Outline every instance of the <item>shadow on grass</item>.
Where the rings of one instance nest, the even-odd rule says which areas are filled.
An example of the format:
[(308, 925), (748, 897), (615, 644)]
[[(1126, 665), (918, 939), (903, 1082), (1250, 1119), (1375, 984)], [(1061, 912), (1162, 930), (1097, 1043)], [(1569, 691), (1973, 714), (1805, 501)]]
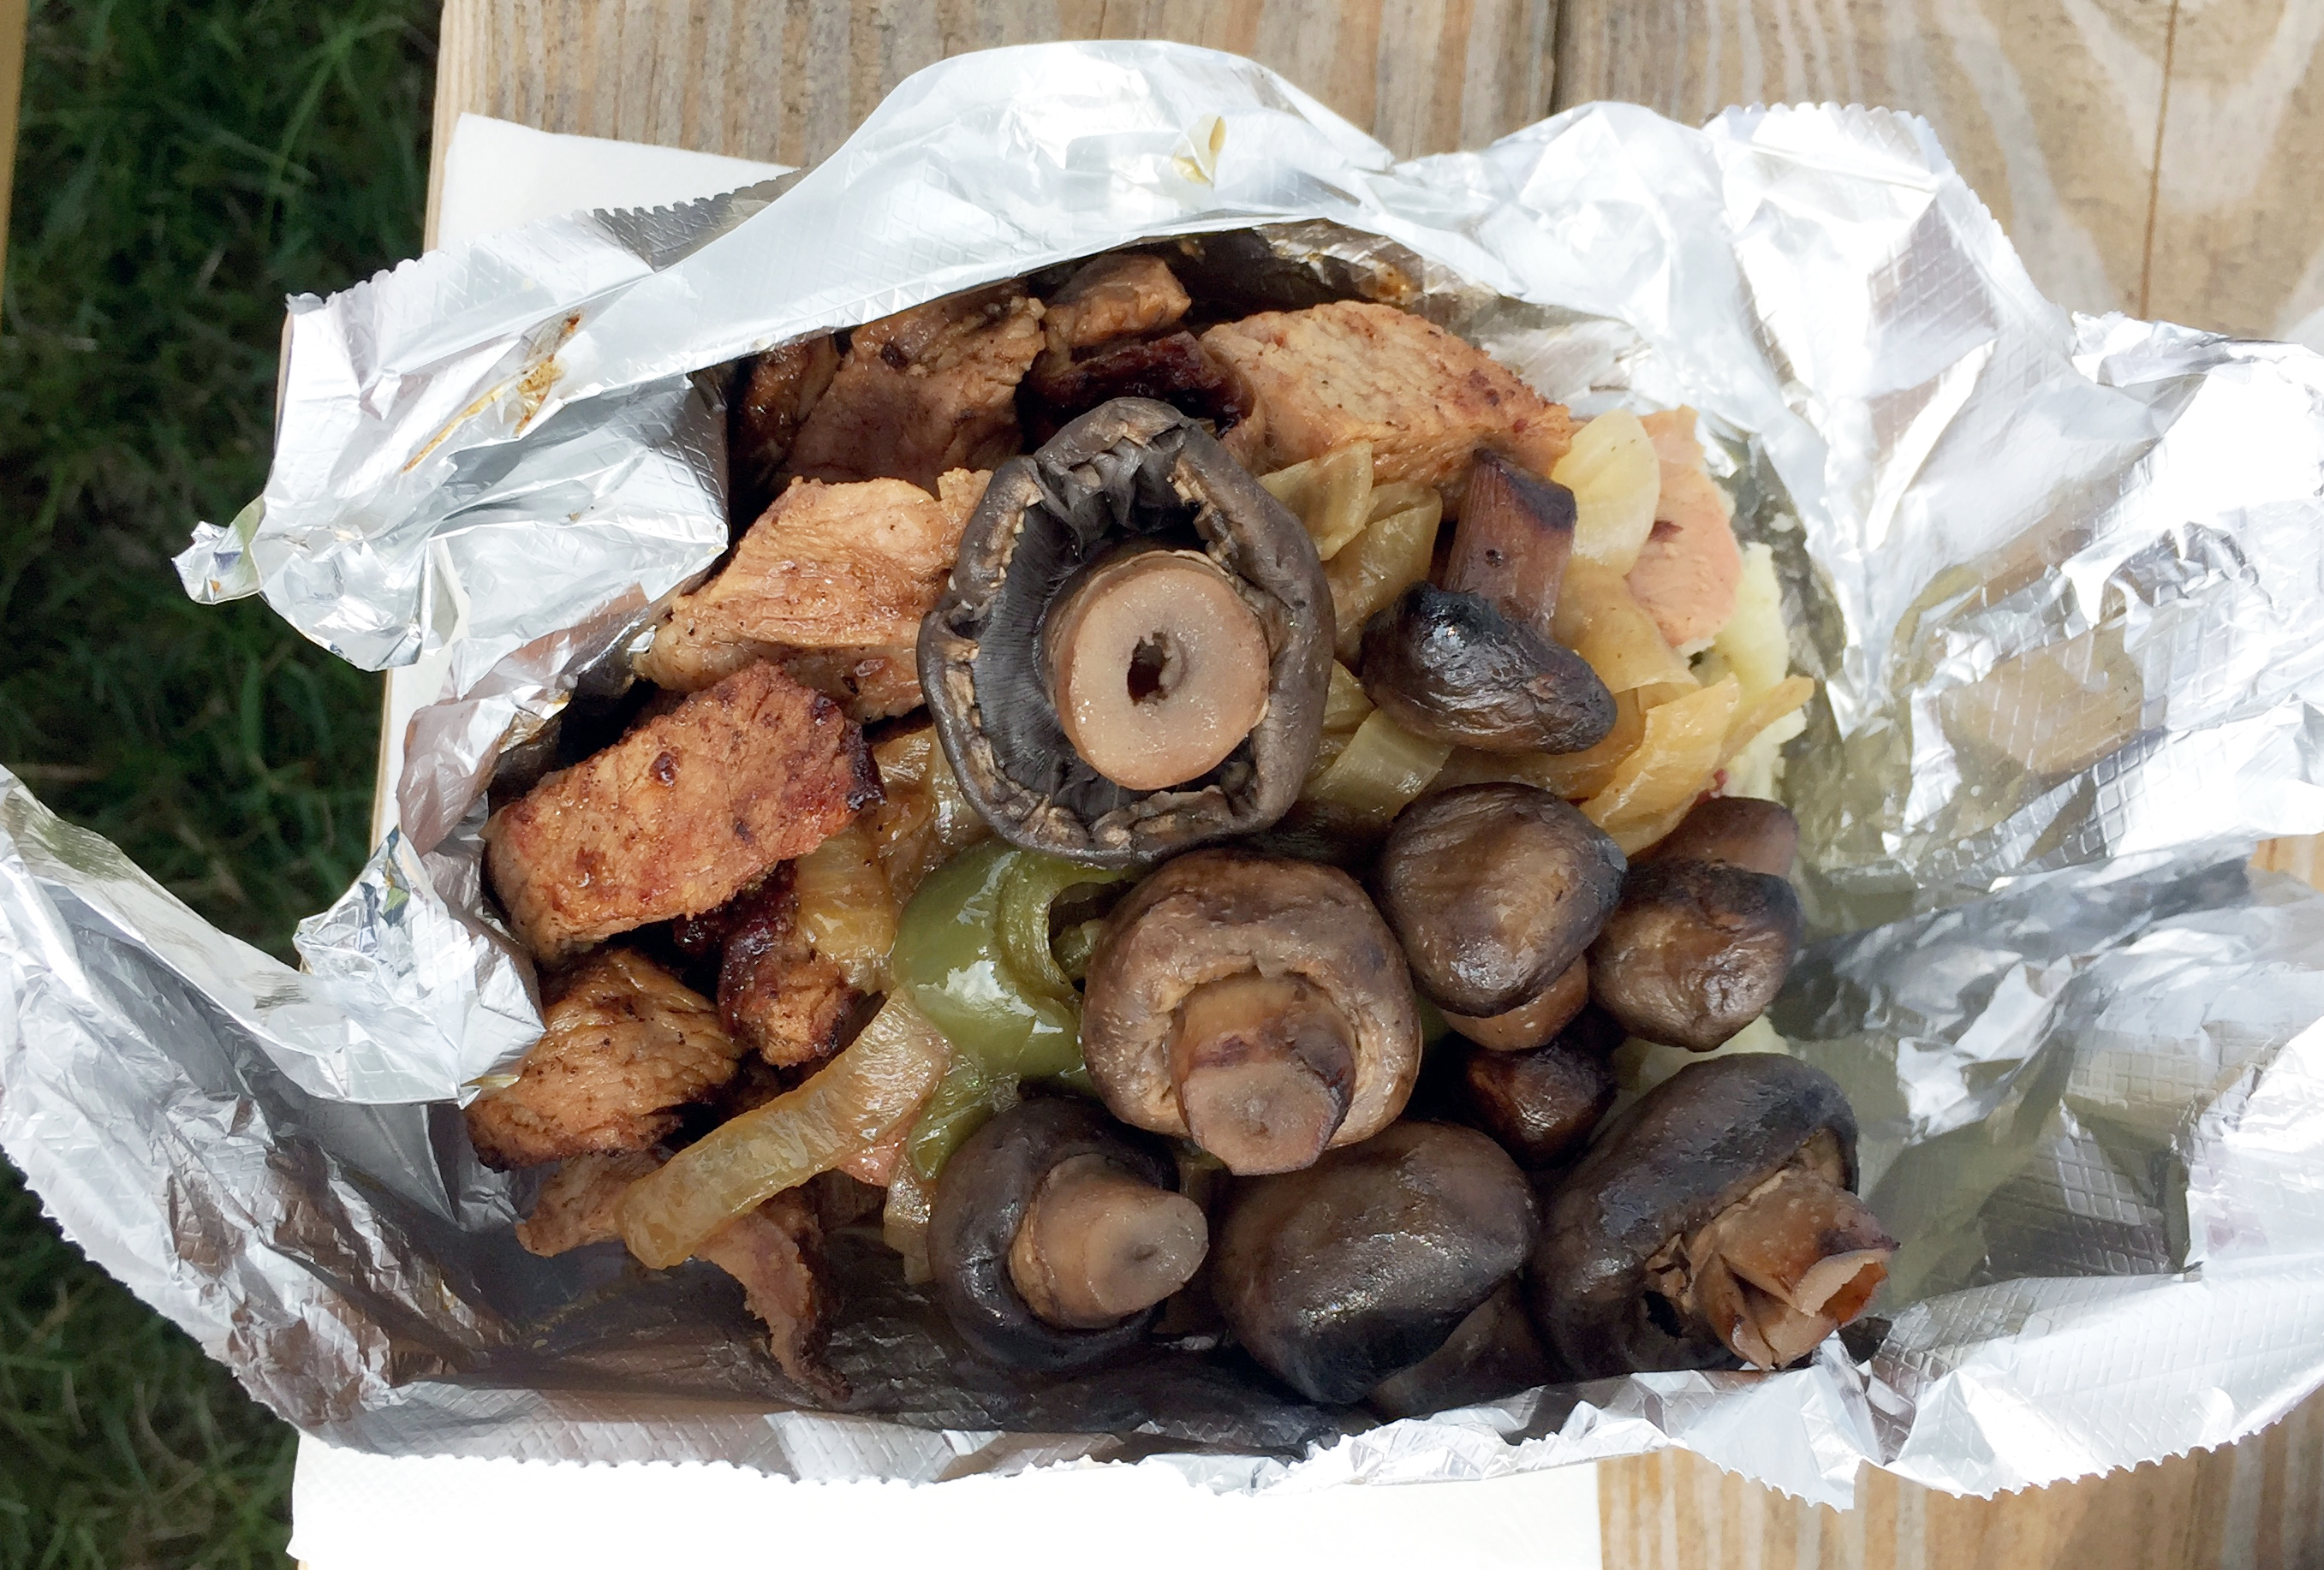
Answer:
[[(339, 289), (419, 249), (437, 5), (431, 1), (32, 0), (5, 299), (0, 298), (0, 618), (10, 656), (0, 675), (0, 757), (62, 814), (102, 832), (212, 921), (284, 957), (293, 921), (332, 899), (366, 855), (380, 683), (307, 644), (255, 601), (208, 611), (185, 601), (168, 563), (198, 519), (229, 519), (263, 482), (284, 294)], [(4, 1162), (0, 1166), (0, 1563), (67, 1569), (281, 1563), (292, 1437), (189, 1342), (64, 1244)]]

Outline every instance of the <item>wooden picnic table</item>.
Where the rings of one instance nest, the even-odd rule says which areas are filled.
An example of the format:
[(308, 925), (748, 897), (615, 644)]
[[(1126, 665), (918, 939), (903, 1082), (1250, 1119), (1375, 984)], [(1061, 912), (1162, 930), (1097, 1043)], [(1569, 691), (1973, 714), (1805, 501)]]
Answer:
[[(2324, 338), (2324, 0), (446, 0), (440, 40), (430, 224), (450, 129), (465, 110), (561, 132), (641, 141), (800, 166), (823, 159), (901, 78), (940, 58), (975, 49), (1063, 38), (1167, 38), (1234, 50), (1272, 66), (1406, 156), (1477, 145), (1562, 107), (1604, 97), (1634, 100), (1692, 123), (1733, 103), (1832, 99), (1886, 105), (1921, 113), (2011, 234), (2044, 292), (2074, 309), (2131, 311), (2242, 334)], [(2324, 1565), (2324, 1397), (2264, 1433), (2229, 1448), (1990, 1501), (1956, 1499), (1868, 1470), (1851, 1511), (1806, 1506), (1676, 1451), (1604, 1465), (1599, 1492), (1608, 1566), (2096, 1566)], [(2258, 860), (2322, 882), (2317, 842), (2278, 841)]]

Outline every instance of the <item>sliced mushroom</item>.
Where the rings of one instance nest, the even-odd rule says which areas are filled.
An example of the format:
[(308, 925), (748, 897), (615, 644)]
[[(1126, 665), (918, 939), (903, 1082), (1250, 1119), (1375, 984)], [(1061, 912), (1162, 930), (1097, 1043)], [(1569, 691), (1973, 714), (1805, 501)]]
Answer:
[(1852, 1189), (1856, 1180), (1856, 1121), (1838, 1085), (1817, 1069), (1780, 1054), (1744, 1054), (1691, 1063), (1637, 1101), (1550, 1193), (1542, 1239), (1527, 1266), (1528, 1304), (1547, 1344), (1574, 1379), (1632, 1372), (1720, 1366), (1735, 1360), (1770, 1368), (1794, 1362), (1868, 1306), (1896, 1245)]
[(1529, 1051), (1511, 1052), (1473, 1049), (1464, 1058), (1462, 1080), (1470, 1117), (1526, 1168), (1550, 1167), (1578, 1150), (1610, 1106), (1618, 1091), (1615, 1073), (1604, 1052), (1592, 1050), (1577, 1033)]
[(1513, 782), (1464, 786), (1419, 799), (1397, 816), (1383, 848), (1376, 874), (1382, 913), (1400, 941), (1420, 989), (1441, 1007), (1476, 1018), (1503, 1015), (1541, 997), (1590, 946), (1622, 890), (1624, 860), (1615, 842), (1569, 803), (1546, 791)]
[(1617, 716), (1612, 694), (1580, 656), (1513, 621), (1477, 595), (1442, 591), (1424, 582), (1411, 586), (1388, 608), (1374, 615), (1364, 629), (1360, 659), (1366, 694), (1406, 730), (1443, 744), (1498, 752), (1578, 752), (1604, 740)]
[(1589, 963), (1593, 1000), (1634, 1036), (1666, 1046), (1707, 1052), (1723, 1043), (1766, 1010), (1780, 991), (1803, 940), (1803, 918), (1797, 895), (1784, 878), (1728, 863), (1659, 858), (1632, 867), (1621, 887), (1620, 898), (1591, 950)]
[(1240, 1175), (1291, 1171), (1313, 1162), (1325, 1149), (1370, 1138), (1403, 1110), (1417, 1072), (1422, 1038), (1411, 981), (1393, 936), (1353, 878), (1332, 868), (1239, 850), (1212, 849), (1177, 858), (1148, 877), (1116, 909), (1088, 969), (1080, 1042), (1090, 1078), (1114, 1116), (1134, 1126), (1190, 1139)]
[(1640, 857), (1640, 860), (1697, 860), (1728, 865), (1778, 877), (1787, 877), (1796, 855), (1799, 826), (1789, 810), (1778, 803), (1749, 797), (1724, 796), (1706, 799), (1692, 808), (1675, 828)]
[(1522, 1175), (1497, 1144), (1472, 1130), (1435, 1123), (1405, 1122), (1363, 1143), (1332, 1152), (1306, 1170), (1239, 1184), (1222, 1221), (1213, 1268), (1213, 1292), (1228, 1323), (1253, 1358), (1310, 1400), (1331, 1403), (1351, 1402), (1440, 1349), (1469, 1314), (1520, 1268), (1536, 1235), (1536, 1202)]
[(1121, 1354), (1143, 1338), (1163, 1299), (1194, 1276), (1207, 1250), (1207, 1223), (1200, 1207), (1176, 1192), (1176, 1165), (1157, 1143), (1121, 1128), (1088, 1103), (1063, 1098), (1029, 1099), (996, 1116), (968, 1138), (945, 1165), (931, 1213), (926, 1244), (937, 1301), (964, 1341), (981, 1354), (1012, 1367), (1053, 1373), (1089, 1367)]
[(1446, 1012), (1444, 1018), (1452, 1030), (1478, 1046), (1495, 1051), (1522, 1051), (1546, 1044), (1568, 1026), (1589, 1003), (1589, 981), (1586, 959), (1577, 959), (1542, 994), (1511, 1010), (1484, 1018)]
[[(947, 592), (921, 627), (919, 670), (942, 745), (965, 794), (1001, 835), (1020, 845), (1100, 865), (1133, 865), (1202, 841), (1253, 831), (1275, 822), (1294, 802), (1319, 740), (1333, 635), (1330, 596), (1314, 546), (1302, 526), (1190, 419), (1159, 402), (1120, 398), (1074, 420), (1036, 454), (1001, 465), (969, 524)], [(1249, 698), (1257, 675), (1264, 691), (1255, 709)]]

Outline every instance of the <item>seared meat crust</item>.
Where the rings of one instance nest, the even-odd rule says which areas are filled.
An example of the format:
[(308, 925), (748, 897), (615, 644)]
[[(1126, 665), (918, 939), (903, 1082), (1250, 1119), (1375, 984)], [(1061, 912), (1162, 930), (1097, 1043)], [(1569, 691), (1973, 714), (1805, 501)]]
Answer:
[(847, 1382), (824, 1360), (830, 1333), (832, 1294), (824, 1269), (823, 1229), (813, 1202), (802, 1189), (782, 1191), (713, 1235), (696, 1253), (742, 1281), (749, 1310), (769, 1327), (770, 1351), (784, 1373), (829, 1405), (844, 1404), (852, 1392)]
[(1020, 445), (1015, 403), (1016, 387), (1042, 345), (1041, 305), (1013, 280), (933, 301), (857, 328), (833, 382), (811, 409), (793, 445), (785, 474), (834, 482), (896, 478), (932, 491), (942, 474), (953, 469), (990, 469)]
[(655, 1171), (665, 1158), (659, 1149), (609, 1154), (586, 1154), (567, 1158), (544, 1183), (528, 1217), (515, 1225), (515, 1234), (521, 1246), (539, 1256), (551, 1256), (584, 1245), (619, 1239), (616, 1207), (631, 1184)]
[(1120, 338), (1152, 334), (1179, 322), (1192, 304), (1188, 295), (1163, 259), (1148, 255), (1119, 254), (1097, 258), (1081, 268), (1047, 300), (1043, 326), (1047, 346), (1044, 362), (1062, 363), (1077, 352)]
[(718, 1011), (729, 1033), (778, 1068), (790, 1068), (814, 1062), (837, 1051), (841, 1032), (858, 996), (837, 965), (816, 955), (807, 936), (798, 927), (792, 869), (787, 865), (728, 908), (718, 986)]
[(1480, 445), (1504, 451), (1536, 474), (1545, 475), (1571, 445), (1573, 424), (1563, 407), (1549, 402), (1511, 372), (1443, 328), (1388, 305), (1341, 300), (1296, 312), (1263, 313), (1213, 327), (1203, 335), (1203, 346), (1241, 375), (1257, 400), (1256, 413), (1222, 438), (1232, 454), (1258, 473), (1289, 465), (1362, 439), (1371, 442), (1377, 482), (1416, 481), (1455, 491)]
[(494, 1168), (532, 1165), (585, 1154), (636, 1152), (653, 1145), (677, 1127), (678, 1106), (706, 1099), (732, 1077), (742, 1049), (721, 1025), (713, 1005), (641, 955), (622, 949), (594, 953), (563, 978), (544, 1010), (545, 1033), (526, 1056), (514, 1083), (480, 1096), (466, 1111), (468, 1128), (480, 1158)]
[(516, 933), (538, 957), (552, 962), (604, 938), (659, 920), (711, 910), (757, 882), (779, 862), (802, 855), (880, 798), (877, 776), (861, 732), (831, 700), (803, 686), (770, 663), (750, 666), (633, 728), (621, 741), (567, 770), (549, 775), (487, 823), (486, 869)]
[(754, 519), (779, 492), (780, 472), (807, 416), (838, 369), (839, 354), (834, 337), (825, 333), (778, 347), (752, 358), (741, 369), (729, 407), (728, 448), (733, 517)]

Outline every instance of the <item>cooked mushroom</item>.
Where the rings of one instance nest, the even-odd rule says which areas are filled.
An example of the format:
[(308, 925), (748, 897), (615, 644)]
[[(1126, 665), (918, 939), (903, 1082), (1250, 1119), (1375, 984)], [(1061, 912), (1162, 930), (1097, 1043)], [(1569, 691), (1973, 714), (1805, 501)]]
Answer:
[(1622, 889), (1624, 860), (1613, 840), (1569, 803), (1547, 791), (1516, 783), (1487, 783), (1425, 796), (1399, 813), (1382, 849), (1377, 873), (1381, 911), (1400, 941), (1420, 989), (1442, 1007), (1480, 1019), (1510, 1012), (1551, 990), (1596, 937)]
[(1388, 1378), (1368, 1394), (1367, 1404), (1391, 1419), (1423, 1415), (1489, 1400), (1554, 1381), (1556, 1373), (1526, 1313), (1519, 1282), (1514, 1279), (1501, 1286), (1466, 1317), (1440, 1347), (1417, 1364)]
[(1589, 953), (1592, 999), (1631, 1034), (1664, 1045), (1706, 1052), (1720, 1045), (1765, 1011), (1781, 989), (1803, 939), (1803, 918), (1797, 895), (1783, 877), (1722, 862), (1659, 858), (1633, 867), (1621, 886), (1620, 898)]
[(1533, 1169), (1549, 1167), (1577, 1151), (1612, 1104), (1617, 1091), (1616, 1077), (1604, 1051), (1591, 1050), (1576, 1033), (1524, 1052), (1471, 1049), (1462, 1064), (1462, 1084), (1470, 1118), (1499, 1142), (1521, 1165)]
[(1011, 842), (1098, 865), (1134, 865), (1194, 844), (1271, 825), (1294, 801), (1319, 741), (1333, 635), (1329, 592), (1313, 544), (1301, 525), (1189, 418), (1158, 402), (1120, 398), (1074, 420), (1036, 454), (1001, 465), (968, 527), (947, 593), (922, 624), (919, 673), (947, 758), (970, 801)]
[(1766, 1369), (1794, 1363), (1868, 1305), (1897, 1244), (1852, 1190), (1857, 1176), (1855, 1119), (1839, 1086), (1819, 1070), (1781, 1054), (1742, 1054), (1692, 1063), (1639, 1100), (1551, 1192), (1542, 1238), (1527, 1266), (1528, 1304), (1547, 1344), (1574, 1379), (1632, 1372), (1720, 1366), (1734, 1359)]
[(1088, 969), (1080, 1041), (1090, 1077), (1111, 1110), (1128, 1125), (1190, 1139), (1240, 1175), (1283, 1171), (1310, 1165), (1325, 1149), (1370, 1138), (1404, 1108), (1417, 1072), (1422, 1040), (1411, 981), (1393, 936), (1353, 878), (1332, 868), (1241, 850), (1212, 849), (1177, 858), (1148, 877), (1117, 907)]
[(1604, 739), (1616, 720), (1614, 699), (1590, 665), (1555, 639), (1553, 629), (1558, 590), (1572, 546), (1576, 510), (1571, 492), (1528, 473), (1503, 455), (1487, 451), (1472, 465), (1442, 587), (1416, 583), (1366, 624), (1361, 648), (1361, 674), (1367, 694), (1405, 729), (1440, 743), (1490, 751), (1563, 753), (1583, 750)]
[(1452, 1030), (1478, 1046), (1497, 1051), (1521, 1051), (1546, 1044), (1568, 1026), (1589, 1003), (1589, 980), (1586, 959), (1577, 959), (1542, 994), (1511, 1010), (1484, 1018), (1446, 1012), (1444, 1018)]
[(964, 1143), (945, 1165), (931, 1213), (927, 1244), (936, 1298), (954, 1327), (974, 1351), (1010, 1366), (1047, 1373), (1085, 1368), (1117, 1355), (1142, 1339), (1162, 1300), (1191, 1279), (1205, 1254), (1208, 1230), (1202, 1208), (1176, 1192), (1176, 1165), (1157, 1143), (1120, 1127), (1086, 1102), (1060, 1098), (1028, 1099), (988, 1122)]
[(1305, 1171), (1240, 1183), (1222, 1220), (1213, 1275), (1219, 1308), (1242, 1345), (1260, 1363), (1312, 1400), (1350, 1402), (1437, 1351), (1473, 1309), (1520, 1268), (1536, 1235), (1535, 1200), (1520, 1172), (1499, 1147), (1476, 1131), (1438, 1123), (1405, 1122), (1363, 1143), (1332, 1152)]
[(1723, 864), (1779, 877), (1787, 877), (1796, 854), (1799, 825), (1791, 812), (1780, 803), (1754, 797), (1711, 797), (1694, 805), (1676, 828), (1640, 856), (1640, 860), (1696, 860)]

